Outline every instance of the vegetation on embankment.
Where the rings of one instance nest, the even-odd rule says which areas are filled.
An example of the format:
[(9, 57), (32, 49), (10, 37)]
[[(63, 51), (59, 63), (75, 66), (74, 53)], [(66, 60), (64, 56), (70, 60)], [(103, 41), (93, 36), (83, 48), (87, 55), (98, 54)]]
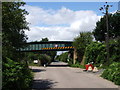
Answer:
[(56, 59), (56, 60), (64, 62), (68, 62), (68, 52), (64, 52), (66, 53), (62, 53), (62, 54), (57, 56)]
[(6, 62), (3, 62), (3, 84), (2, 82), (3, 88), (1, 89), (6, 90), (11, 90), (9, 89), (15, 90), (16, 87), (18, 90), (27, 89), (25, 90), (29, 89), (32, 83), (33, 77), (32, 71), (24, 64), (17, 62), (14, 61), (9, 58), (6, 58)]
[[(83, 40), (82, 37), (82, 35), (78, 37), (76, 37), (78, 38), (73, 40), (75, 40), (74, 43), (76, 42), (77, 44), (75, 45), (73, 44), (76, 49), (79, 49), (76, 51), (80, 51), (78, 54), (77, 52), (78, 56), (77, 60), (79, 63), (84, 62), (84, 65), (91, 62), (94, 62), (94, 66), (100, 67), (102, 64), (102, 68), (103, 68), (107, 69), (103, 72), (102, 77), (104, 77), (104, 78), (114, 82), (116, 84), (120, 85), (120, 67), (119, 69), (120, 65), (119, 67), (120, 59), (120, 24), (119, 26), (120, 20), (120, 16), (119, 18), (120, 13), (117, 13), (116, 11), (116, 13), (109, 15), (109, 29), (110, 27), (109, 32), (109, 52), (110, 56), (109, 57), (109, 61), (106, 60), (107, 55), (106, 48), (105, 38), (106, 36), (105, 37), (107, 30), (106, 32), (105, 16), (100, 19), (101, 20), (97, 22), (96, 25), (95, 30), (94, 28), (93, 34), (95, 38), (96, 41), (91, 40), (93, 41), (91, 42), (86, 45), (87, 44), (83, 42), (85, 41), (86, 43), (87, 38), (84, 37)], [(81, 38), (82, 39), (82, 41), (80, 43)], [(82, 48), (84, 45), (84, 49)], [(81, 57), (83, 58), (78, 58)], [(81, 52), (82, 51), (84, 52)], [(84, 54), (81, 54), (82, 53)]]
[(118, 85), (120, 85), (120, 62), (112, 62), (114, 63), (110, 64), (108, 68), (103, 72), (101, 76), (104, 78), (109, 80), (113, 82)]

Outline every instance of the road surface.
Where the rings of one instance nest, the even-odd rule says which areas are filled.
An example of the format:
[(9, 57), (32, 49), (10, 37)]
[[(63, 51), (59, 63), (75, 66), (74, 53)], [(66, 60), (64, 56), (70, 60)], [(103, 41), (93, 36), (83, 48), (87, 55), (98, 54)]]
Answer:
[(31, 67), (34, 73), (34, 79), (32, 89), (35, 90), (33, 89), (46, 88), (118, 88), (118, 86), (113, 84), (113, 83), (98, 76), (100, 75), (91, 73), (85, 72), (83, 72), (83, 70), (79, 68), (73, 68), (66, 66), (68, 64), (61, 62), (54, 62), (51, 64), (52, 65), (45, 68), (43, 67), (35, 67), (37, 66)]

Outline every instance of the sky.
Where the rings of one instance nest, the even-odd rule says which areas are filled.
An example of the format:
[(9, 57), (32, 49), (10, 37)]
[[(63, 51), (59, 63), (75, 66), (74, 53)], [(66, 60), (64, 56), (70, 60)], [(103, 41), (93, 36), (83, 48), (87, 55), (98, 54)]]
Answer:
[[(98, 9), (106, 3), (104, 2), (26, 2), (26, 5), (22, 8), (25, 8), (27, 12), (28, 10), (29, 15), (26, 15), (26, 19), (29, 23), (30, 31), (25, 31), (25, 32), (28, 37), (28, 42), (35, 41), (39, 41), (43, 38), (47, 38), (46, 37), (51, 41), (72, 41), (78, 36), (80, 32), (92, 32), (94, 29), (96, 25), (96, 23), (104, 14)], [(113, 7), (109, 8), (109, 12), (112, 13), (114, 13), (117, 9), (118, 11), (118, 3), (116, 2), (110, 2), (107, 4), (113, 5)]]

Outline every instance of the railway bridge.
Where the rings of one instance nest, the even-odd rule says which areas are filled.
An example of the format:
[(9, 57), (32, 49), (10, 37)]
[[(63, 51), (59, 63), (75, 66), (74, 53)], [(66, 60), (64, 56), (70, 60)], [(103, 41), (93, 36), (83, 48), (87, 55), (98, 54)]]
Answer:
[(46, 42), (30, 42), (26, 43), (24, 48), (19, 49), (19, 51), (24, 52), (33, 52), (48, 51), (64, 51), (73, 50), (74, 51), (73, 56), (73, 63), (75, 64), (77, 56), (76, 50), (73, 46), (72, 43), (74, 42), (70, 41), (48, 41)]

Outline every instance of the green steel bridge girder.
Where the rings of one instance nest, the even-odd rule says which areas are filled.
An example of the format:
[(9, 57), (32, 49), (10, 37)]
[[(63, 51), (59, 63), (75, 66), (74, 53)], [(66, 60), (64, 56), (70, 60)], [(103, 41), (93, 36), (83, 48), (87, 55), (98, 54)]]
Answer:
[(50, 41), (46, 42), (32, 42), (26, 43), (24, 48), (19, 49), (19, 51), (24, 52), (30, 52), (43, 51), (62, 51), (69, 50), (73, 50), (74, 48), (72, 44), (74, 42), (68, 41)]

